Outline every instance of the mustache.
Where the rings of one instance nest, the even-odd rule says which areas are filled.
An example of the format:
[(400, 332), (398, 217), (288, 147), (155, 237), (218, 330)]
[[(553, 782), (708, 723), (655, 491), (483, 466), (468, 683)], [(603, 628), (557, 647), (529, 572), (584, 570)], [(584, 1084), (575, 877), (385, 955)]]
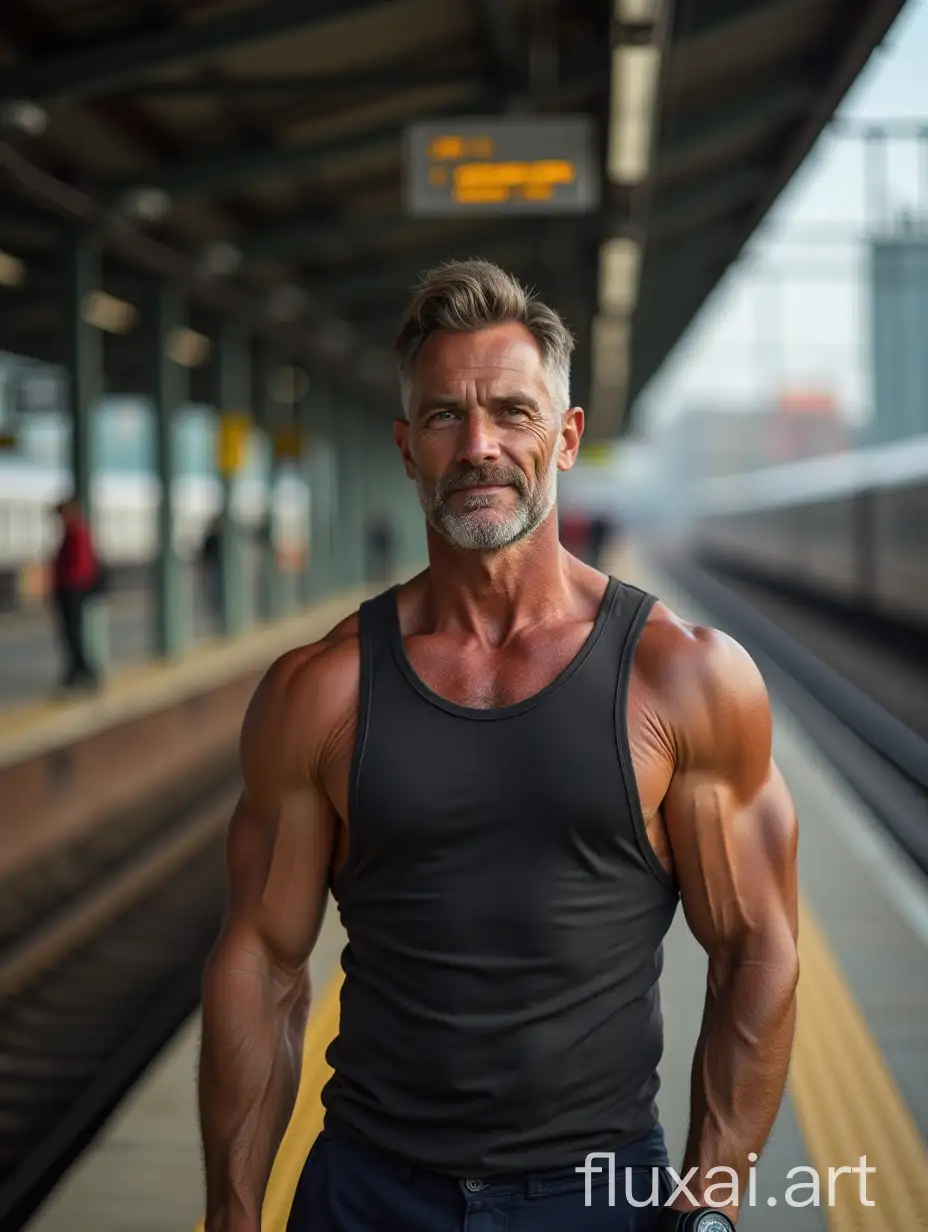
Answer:
[(444, 476), (439, 486), (439, 496), (445, 497), (456, 491), (476, 486), (511, 486), (524, 495), (525, 477), (521, 472), (513, 469), (481, 467), (483, 468), (470, 468)]

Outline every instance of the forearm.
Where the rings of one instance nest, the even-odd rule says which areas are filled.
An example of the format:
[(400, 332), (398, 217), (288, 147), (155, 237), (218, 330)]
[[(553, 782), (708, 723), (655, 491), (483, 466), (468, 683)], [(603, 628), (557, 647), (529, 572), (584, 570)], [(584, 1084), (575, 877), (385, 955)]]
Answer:
[[(752, 1161), (749, 1155), (759, 1156), (776, 1118), (786, 1083), (795, 1022), (795, 993), (798, 970), (795, 947), (785, 942), (774, 952), (741, 952), (719, 970), (711, 971), (702, 1030), (694, 1057), (691, 1098), (691, 1118), (682, 1176), (696, 1169), (687, 1187), (698, 1203), (707, 1205), (706, 1190), (714, 1205), (719, 1206), (731, 1177), (728, 1171), (707, 1175), (713, 1168), (730, 1169), (737, 1177), (737, 1197), (744, 1193)], [(736, 1204), (726, 1211), (734, 1219)]]
[(303, 1039), (309, 1000), (308, 972), (289, 974), (279, 971), (264, 953), (220, 945), (212, 956), (204, 979), (203, 1020), (199, 1086), (200, 1114), (207, 1188), (206, 1232), (259, 1232), (261, 1207), (275, 1156), (293, 1109), (299, 1084)]

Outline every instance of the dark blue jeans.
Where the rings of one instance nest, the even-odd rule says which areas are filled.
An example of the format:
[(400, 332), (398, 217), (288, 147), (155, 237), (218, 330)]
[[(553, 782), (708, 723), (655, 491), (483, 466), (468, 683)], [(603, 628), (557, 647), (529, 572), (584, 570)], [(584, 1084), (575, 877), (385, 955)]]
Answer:
[(593, 1161), (603, 1171), (591, 1174), (589, 1207), (586, 1203), (586, 1177), (572, 1168), (484, 1181), (480, 1178), (459, 1180), (411, 1165), (326, 1127), (314, 1144), (299, 1181), (286, 1232), (574, 1232), (651, 1232), (656, 1227), (661, 1206), (674, 1190), (665, 1170), (667, 1159), (662, 1130), (658, 1125), (646, 1139), (615, 1152), (614, 1191), (610, 1202), (608, 1161)]

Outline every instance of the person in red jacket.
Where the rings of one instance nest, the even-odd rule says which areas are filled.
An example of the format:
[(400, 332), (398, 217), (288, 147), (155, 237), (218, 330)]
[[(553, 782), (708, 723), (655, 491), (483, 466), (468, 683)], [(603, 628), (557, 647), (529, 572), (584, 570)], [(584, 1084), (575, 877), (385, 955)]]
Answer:
[(93, 545), (90, 529), (77, 501), (71, 497), (55, 509), (63, 525), (63, 534), (54, 565), (54, 597), (64, 655), (63, 687), (67, 689), (80, 685), (97, 685), (99, 675), (87, 658), (84, 631), (84, 616), (86, 600), (98, 587), (100, 576), (100, 568)]

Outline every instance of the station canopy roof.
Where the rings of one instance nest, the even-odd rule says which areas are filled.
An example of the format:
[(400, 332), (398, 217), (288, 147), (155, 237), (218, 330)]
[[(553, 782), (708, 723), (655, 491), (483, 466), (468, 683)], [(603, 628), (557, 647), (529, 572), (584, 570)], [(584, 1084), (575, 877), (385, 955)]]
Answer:
[[(424, 268), (450, 257), (484, 256), (508, 267), (561, 309), (578, 338), (578, 385), (587, 391), (603, 271), (603, 241), (632, 236), (639, 251), (627, 363), (613, 408), (595, 411), (590, 427), (607, 436), (625, 429), (635, 400), (802, 161), (846, 91), (899, 12), (900, 0), (376, 0), (5, 0), (0, 9), (0, 97), (4, 183), (0, 213), (0, 349), (55, 359), (62, 329), (61, 224), (87, 221), (107, 234), (106, 292), (136, 303), (167, 249), (177, 257), (159, 271), (197, 288), (205, 331), (211, 306), (241, 306), (288, 347), (296, 337), (374, 381), (394, 381), (385, 353), (408, 291)], [(412, 121), (584, 116), (591, 122), (598, 203), (582, 212), (473, 214), (465, 207), (446, 216), (415, 216), (404, 195), (404, 130)], [(619, 109), (652, 106), (637, 122), (648, 155), (638, 176), (619, 184), (609, 175)], [(651, 104), (614, 80), (617, 46), (660, 48)], [(128, 333), (113, 350), (112, 373), (128, 382), (142, 371)]]

